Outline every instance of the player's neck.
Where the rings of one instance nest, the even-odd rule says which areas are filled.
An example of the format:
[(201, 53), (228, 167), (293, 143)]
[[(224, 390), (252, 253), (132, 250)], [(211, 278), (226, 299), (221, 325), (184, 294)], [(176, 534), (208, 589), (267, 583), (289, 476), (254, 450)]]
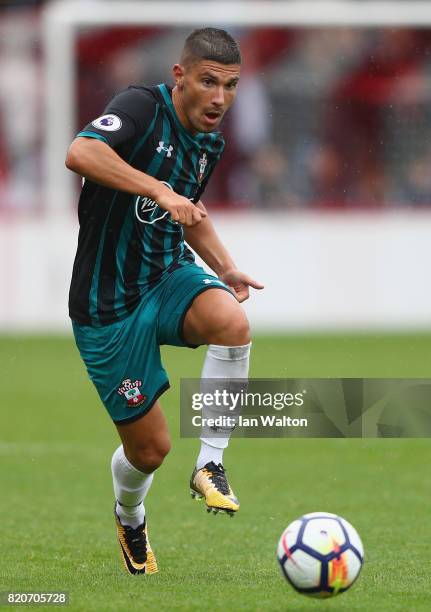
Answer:
[(193, 136), (197, 135), (197, 131), (193, 128), (183, 108), (183, 103), (182, 98), (177, 86), (172, 89), (172, 100), (175, 111), (179, 120), (185, 129)]

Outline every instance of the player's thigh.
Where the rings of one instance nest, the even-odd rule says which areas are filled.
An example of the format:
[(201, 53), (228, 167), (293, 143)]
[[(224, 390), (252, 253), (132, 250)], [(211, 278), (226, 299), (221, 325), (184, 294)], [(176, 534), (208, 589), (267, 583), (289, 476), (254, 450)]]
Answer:
[(250, 342), (250, 332), (248, 320), (243, 309), (231, 293), (215, 288), (213, 288), (198, 295), (193, 301), (184, 318), (183, 335), (187, 342), (191, 344), (217, 344), (231, 346), (240, 346)]
[(116, 427), (124, 447), (126, 456), (133, 465), (143, 467), (151, 465), (157, 467), (170, 450), (171, 442), (166, 418), (161, 407), (160, 403), (156, 401), (150, 411), (137, 420), (129, 423), (115, 423)]
[(190, 308), (201, 294), (211, 293), (215, 291), (225, 294), (232, 303), (237, 303), (229, 287), (216, 277), (208, 273), (193, 262), (180, 266), (171, 273), (163, 285), (163, 290), (159, 297), (158, 323), (157, 336), (159, 344), (163, 344), (193, 348), (206, 342), (196, 334), (196, 342), (188, 342), (183, 334), (184, 326), (184, 320)]
[(129, 317), (109, 325), (97, 328), (86, 326), (73, 325), (75, 339), (91, 380), (94, 384), (105, 407), (114, 423), (124, 424), (136, 421), (151, 411), (153, 406), (160, 396), (169, 386), (167, 375), (161, 362), (160, 349), (156, 338), (157, 310), (149, 303), (139, 306)]

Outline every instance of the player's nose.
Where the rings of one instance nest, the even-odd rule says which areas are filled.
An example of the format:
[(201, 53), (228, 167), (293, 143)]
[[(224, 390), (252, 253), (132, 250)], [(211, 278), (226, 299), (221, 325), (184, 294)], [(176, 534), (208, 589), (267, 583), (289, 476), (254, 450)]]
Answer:
[(212, 100), (213, 104), (219, 107), (223, 107), (225, 103), (224, 88), (222, 87), (217, 87), (214, 92), (214, 95)]

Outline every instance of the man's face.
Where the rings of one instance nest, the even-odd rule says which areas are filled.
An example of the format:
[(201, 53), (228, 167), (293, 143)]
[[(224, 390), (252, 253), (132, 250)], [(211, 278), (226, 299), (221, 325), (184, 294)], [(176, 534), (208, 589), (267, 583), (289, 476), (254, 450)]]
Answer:
[(214, 61), (206, 60), (200, 60), (186, 67), (178, 64), (174, 65), (174, 76), (177, 83), (178, 93), (179, 115), (188, 130), (192, 132), (212, 132), (218, 129), (224, 115), (234, 101), (240, 74), (240, 65), (236, 64), (225, 65)]

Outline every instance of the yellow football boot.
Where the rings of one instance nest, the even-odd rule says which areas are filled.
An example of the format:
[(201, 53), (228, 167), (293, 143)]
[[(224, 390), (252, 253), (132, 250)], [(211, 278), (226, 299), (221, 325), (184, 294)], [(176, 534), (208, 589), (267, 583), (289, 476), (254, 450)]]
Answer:
[(146, 518), (142, 524), (135, 529), (129, 526), (122, 524), (115, 509), (114, 511), (117, 530), (117, 534), (123, 562), (126, 569), (130, 574), (149, 574), (156, 573), (158, 570), (156, 559), (151, 547), (148, 537), (147, 523)]
[(224, 512), (232, 516), (239, 510), (240, 505), (227, 480), (225, 471), (221, 463), (217, 465), (213, 462), (209, 462), (203, 468), (194, 470), (190, 480), (190, 490), (193, 499), (200, 499), (204, 498), (207, 506), (207, 512), (212, 512), (216, 514), (219, 512)]

